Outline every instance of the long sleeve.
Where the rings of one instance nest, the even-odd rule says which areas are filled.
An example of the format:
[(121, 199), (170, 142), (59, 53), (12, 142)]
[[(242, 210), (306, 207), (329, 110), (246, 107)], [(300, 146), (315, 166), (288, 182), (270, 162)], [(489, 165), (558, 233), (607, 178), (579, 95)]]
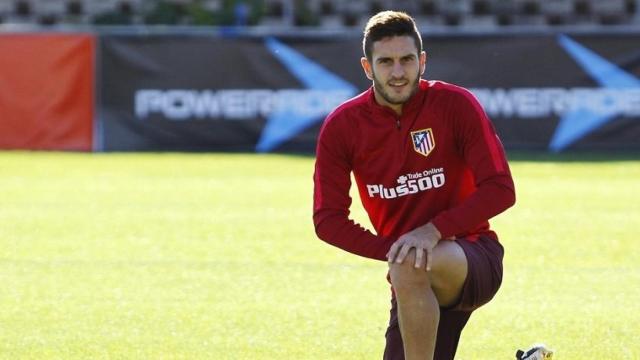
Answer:
[(367, 230), (349, 218), (349, 210), (352, 200), (349, 194), (351, 183), (350, 175), (352, 168), (349, 148), (345, 140), (350, 135), (345, 133), (346, 127), (340, 127), (339, 121), (332, 121), (328, 119), (321, 130), (317, 144), (314, 180), (314, 196), (313, 219), (316, 233), (323, 241), (347, 251), (364, 257), (381, 260), (386, 260), (386, 254), (395, 240), (378, 236)]
[(465, 91), (460, 93), (454, 107), (455, 135), (457, 146), (472, 174), (475, 182), (475, 191), (455, 206), (438, 214), (432, 221), (444, 238), (469, 231), (510, 207), (515, 203), (515, 189), (513, 181), (502, 145), (490, 121), (478, 102), (470, 93)]

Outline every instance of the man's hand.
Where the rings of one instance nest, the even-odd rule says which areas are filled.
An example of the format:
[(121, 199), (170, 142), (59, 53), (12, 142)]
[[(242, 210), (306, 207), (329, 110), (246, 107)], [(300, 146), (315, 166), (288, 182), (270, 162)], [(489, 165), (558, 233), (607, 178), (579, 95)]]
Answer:
[(400, 236), (396, 242), (391, 247), (387, 255), (387, 259), (390, 264), (394, 262), (398, 263), (402, 263), (412, 247), (416, 249), (415, 267), (419, 268), (425, 253), (427, 257), (426, 262), (426, 272), (431, 270), (432, 257), (433, 249), (441, 238), (441, 234), (438, 230), (432, 223), (428, 223)]

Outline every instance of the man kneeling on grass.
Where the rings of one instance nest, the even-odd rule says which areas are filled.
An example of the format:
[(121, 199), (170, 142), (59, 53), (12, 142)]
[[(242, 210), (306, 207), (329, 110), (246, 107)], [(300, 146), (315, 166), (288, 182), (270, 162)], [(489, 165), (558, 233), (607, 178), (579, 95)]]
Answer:
[[(501, 284), (503, 249), (487, 220), (513, 205), (515, 201), (514, 185), (502, 146), (489, 119), (474, 96), (466, 89), (445, 82), (423, 80), (427, 56), (422, 49), (422, 41), (413, 19), (402, 12), (384, 11), (372, 17), (364, 30), (362, 68), (373, 84), (368, 90), (340, 105), (325, 120), (318, 139), (314, 180), (314, 222), (317, 235), (324, 241), (357, 255), (388, 261), (392, 293), (390, 321), (386, 335), (385, 359), (454, 359), (460, 335), (472, 312), (494, 296)], [(376, 231), (377, 236), (349, 219), (351, 172), (355, 178), (362, 203)]]

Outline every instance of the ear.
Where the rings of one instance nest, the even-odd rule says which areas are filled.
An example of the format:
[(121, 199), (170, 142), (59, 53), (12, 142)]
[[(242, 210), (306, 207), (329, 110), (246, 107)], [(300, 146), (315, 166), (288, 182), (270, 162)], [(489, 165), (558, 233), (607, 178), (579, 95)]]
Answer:
[(362, 57), (361, 60), (361, 66), (362, 66), (366, 76), (369, 80), (373, 80), (373, 73), (372, 68), (370, 63), (366, 57)]
[(423, 75), (426, 69), (426, 67), (427, 55), (425, 51), (422, 51), (419, 56), (420, 70), (420, 75)]

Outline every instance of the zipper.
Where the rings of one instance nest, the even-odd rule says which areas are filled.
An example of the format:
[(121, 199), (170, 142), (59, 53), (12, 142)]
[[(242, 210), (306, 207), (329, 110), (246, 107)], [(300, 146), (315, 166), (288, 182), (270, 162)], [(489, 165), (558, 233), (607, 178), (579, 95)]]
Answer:
[(396, 126), (399, 131), (401, 127), (400, 121), (400, 117), (396, 116)]

